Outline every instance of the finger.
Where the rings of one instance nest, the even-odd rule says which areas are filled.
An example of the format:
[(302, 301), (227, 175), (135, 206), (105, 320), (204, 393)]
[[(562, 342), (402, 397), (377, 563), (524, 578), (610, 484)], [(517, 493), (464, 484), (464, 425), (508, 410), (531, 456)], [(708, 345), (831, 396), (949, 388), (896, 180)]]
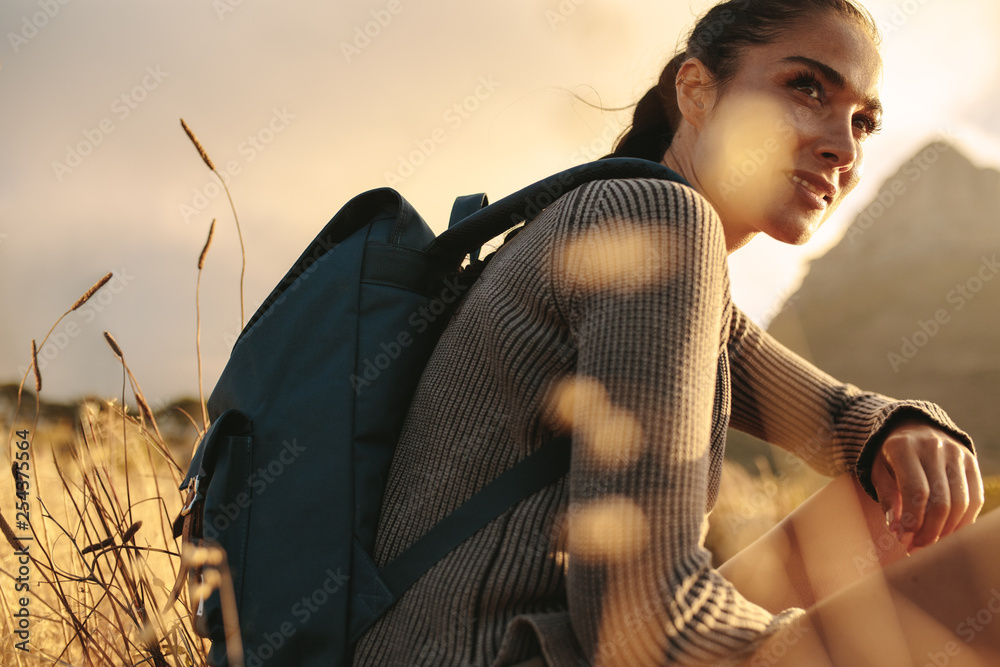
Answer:
[(959, 451), (955, 461), (950, 462), (945, 469), (946, 479), (949, 487), (950, 501), (949, 513), (941, 529), (940, 538), (948, 535), (958, 528), (961, 522), (966, 515), (970, 504), (970, 500), (967, 475), (963, 453)]
[(923, 467), (916, 456), (908, 455), (902, 455), (897, 457), (890, 456), (889, 461), (894, 473), (901, 498), (901, 513), (899, 519), (902, 529), (901, 542), (908, 547), (912, 544), (915, 535), (923, 526), (927, 502), (930, 495), (930, 487)]
[(901, 511), (901, 504), (898, 486), (891, 470), (880, 455), (873, 466), (870, 478), (872, 485), (876, 491), (880, 505), (886, 516), (887, 525), (892, 529), (894, 523), (900, 532), (897, 536), (897, 540), (902, 532), (898, 524)]
[(968, 525), (974, 522), (983, 508), (985, 501), (985, 497), (984, 486), (977, 459), (971, 455), (967, 455), (964, 461), (966, 473), (966, 477), (969, 496), (969, 505), (965, 514), (959, 523), (958, 527)]
[(925, 504), (923, 520), (912, 541), (912, 547), (925, 547), (935, 543), (941, 537), (943, 528), (950, 514), (951, 502), (951, 489), (945, 467), (941, 450), (937, 449), (939, 453), (929, 455), (924, 462), (923, 470), (927, 480), (929, 491)]

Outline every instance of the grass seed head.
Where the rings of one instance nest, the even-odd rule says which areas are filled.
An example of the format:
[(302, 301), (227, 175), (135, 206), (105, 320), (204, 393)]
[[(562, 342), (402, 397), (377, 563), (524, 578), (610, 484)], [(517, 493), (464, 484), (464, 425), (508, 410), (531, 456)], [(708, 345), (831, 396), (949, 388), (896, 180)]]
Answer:
[(118, 358), (123, 360), (123, 353), (120, 347), (112, 335), (108, 331), (104, 331), (103, 334), (107, 342), (114, 353)]
[(129, 543), (133, 539), (135, 535), (142, 526), (142, 521), (137, 521), (131, 525), (128, 529), (122, 536), (121, 543), (124, 545)]
[(202, 270), (204, 265), (205, 259), (213, 239), (216, 220), (213, 217), (210, 227), (207, 238), (198, 260), (198, 271)]
[(13, 547), (15, 551), (24, 551), (24, 545), (15, 534), (0, 511), (0, 532), (2, 532), (8, 543)]
[(137, 392), (135, 395), (136, 400), (141, 413), (146, 420), (152, 422), (153, 420), (153, 414), (151, 409), (141, 392)]
[(32, 339), (32, 367), (34, 375), (36, 393), (40, 392), (42, 387), (42, 382), (38, 362), (37, 345), (35, 339)]
[(210, 170), (215, 171), (215, 166), (197, 137), (183, 119), (181, 118), (180, 122), (187, 135), (198, 151), (203, 160)]
[(111, 280), (113, 274), (109, 272), (97, 282), (75, 302), (70, 311), (74, 311), (83, 305), (102, 287)]
[(81, 554), (85, 554), (103, 549), (114, 545), (114, 537), (110, 537), (102, 541), (92, 544), (85, 547), (81, 550)]

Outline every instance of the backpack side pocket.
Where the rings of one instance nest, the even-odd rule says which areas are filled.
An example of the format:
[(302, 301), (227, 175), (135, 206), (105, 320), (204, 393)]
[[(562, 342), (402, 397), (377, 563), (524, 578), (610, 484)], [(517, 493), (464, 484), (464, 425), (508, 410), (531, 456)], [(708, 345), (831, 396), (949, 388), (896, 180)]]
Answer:
[[(174, 525), (175, 536), (183, 536), (185, 543), (194, 546), (219, 546), (224, 550), (231, 575), (237, 610), (241, 610), (243, 575), (245, 564), (252, 497), (250, 484), (253, 448), (252, 421), (239, 410), (229, 410), (221, 415), (211, 426), (200, 442), (181, 488), (188, 490), (185, 506)], [(219, 590), (213, 590), (209, 596), (195, 599), (193, 587), (203, 582), (203, 568), (195, 567), (186, 572), (196, 628), (199, 634), (213, 641), (213, 657), (226, 646), (222, 607)], [(216, 660), (213, 664), (224, 664)]]

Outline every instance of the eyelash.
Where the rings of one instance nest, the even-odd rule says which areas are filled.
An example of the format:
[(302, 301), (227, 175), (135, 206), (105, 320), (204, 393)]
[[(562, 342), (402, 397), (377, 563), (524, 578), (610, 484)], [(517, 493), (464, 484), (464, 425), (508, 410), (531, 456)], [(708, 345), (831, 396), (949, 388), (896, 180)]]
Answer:
[[(819, 97), (814, 97), (810, 95), (811, 98), (821, 101), (825, 95), (825, 89), (823, 85), (811, 71), (803, 70), (793, 75), (787, 87), (797, 90), (808, 87), (814, 87)], [(882, 129), (882, 125), (881, 121), (867, 114), (863, 114), (856, 117), (855, 121), (860, 120), (864, 123), (862, 131), (866, 137), (877, 133)]]

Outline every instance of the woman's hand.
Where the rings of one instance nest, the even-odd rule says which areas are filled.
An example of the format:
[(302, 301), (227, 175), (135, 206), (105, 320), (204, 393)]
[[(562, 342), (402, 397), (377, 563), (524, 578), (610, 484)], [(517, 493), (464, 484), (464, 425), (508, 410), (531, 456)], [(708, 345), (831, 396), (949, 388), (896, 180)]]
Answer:
[(904, 422), (893, 430), (885, 440), (876, 458), (871, 476), (890, 529), (909, 552), (930, 545), (961, 527), (974, 522), (984, 504), (983, 484), (977, 460), (967, 447), (946, 433), (924, 421), (913, 419)]

